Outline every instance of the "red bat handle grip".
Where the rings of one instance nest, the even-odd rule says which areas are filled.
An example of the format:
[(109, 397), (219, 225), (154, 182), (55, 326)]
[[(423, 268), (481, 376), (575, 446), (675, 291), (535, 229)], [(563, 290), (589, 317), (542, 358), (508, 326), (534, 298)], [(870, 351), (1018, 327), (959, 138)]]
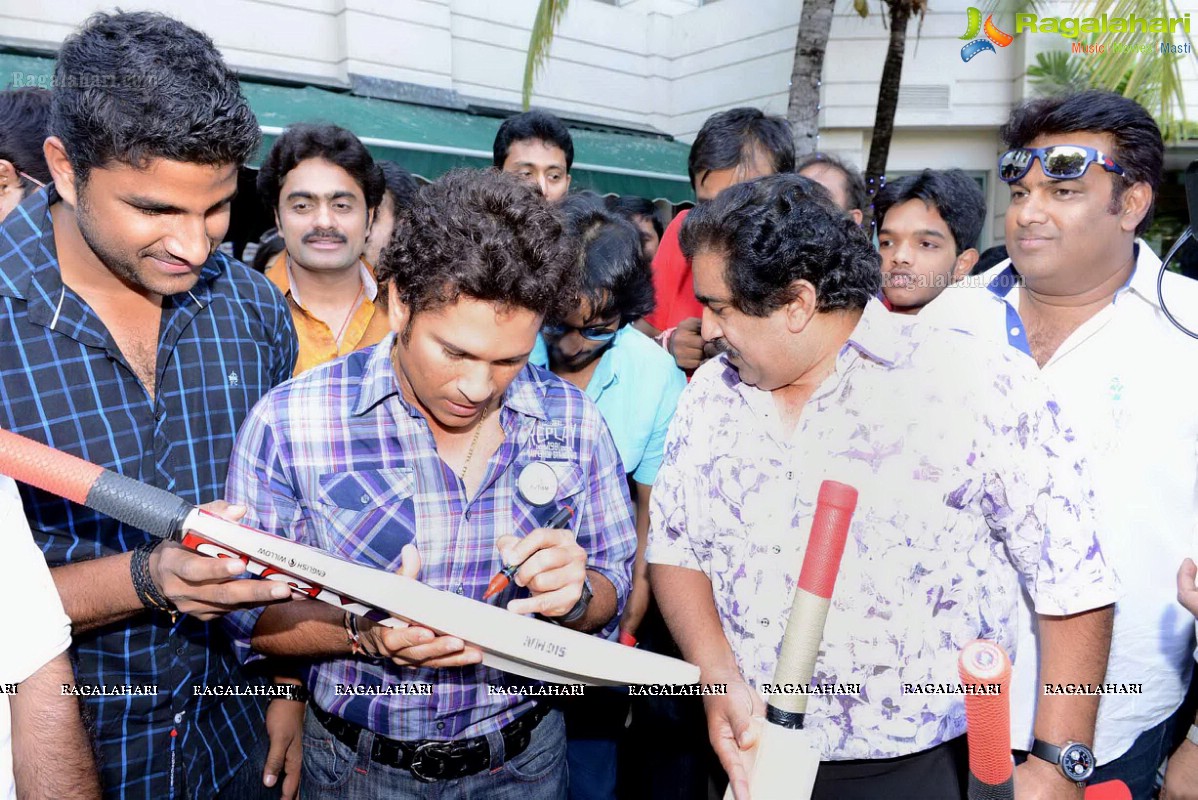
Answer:
[(157, 537), (168, 538), (177, 535), (184, 519), (193, 506), (172, 493), (119, 474), (12, 432), (0, 430), (0, 472), (19, 481), (86, 506)]
[(852, 486), (828, 480), (822, 483), (818, 494), (816, 510), (798, 583), (799, 588), (817, 596), (827, 599), (831, 598), (847, 538), (852, 516), (856, 506), (858, 493)]
[[(1013, 763), (1011, 752), (1009, 690), (1011, 667), (1007, 653), (995, 643), (977, 639), (962, 649), (958, 662), (960, 679), (966, 690), (965, 704), (970, 773), (968, 793), (969, 800), (1014, 800)], [(997, 693), (992, 692), (992, 687), (997, 687)]]

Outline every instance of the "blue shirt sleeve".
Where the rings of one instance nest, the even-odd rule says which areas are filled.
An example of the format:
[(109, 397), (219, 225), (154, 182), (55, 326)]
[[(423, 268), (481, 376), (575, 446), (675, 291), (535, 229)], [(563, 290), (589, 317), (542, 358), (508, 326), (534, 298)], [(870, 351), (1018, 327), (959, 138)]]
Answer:
[(685, 374), (676, 367), (667, 372), (668, 377), (659, 398), (651, 432), (640, 461), (633, 473), (633, 481), (650, 487), (655, 481), (662, 462), (667, 432), (674, 415), (680, 397), (687, 384)]

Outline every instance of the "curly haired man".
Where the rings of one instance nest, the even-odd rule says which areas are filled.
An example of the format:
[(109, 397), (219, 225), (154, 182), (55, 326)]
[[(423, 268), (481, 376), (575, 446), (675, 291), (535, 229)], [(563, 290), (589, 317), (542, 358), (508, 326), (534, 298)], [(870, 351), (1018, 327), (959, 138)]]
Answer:
[[(248, 507), (247, 523), (372, 566), (414, 576), (439, 589), (482, 600), (489, 578), (508, 564), (524, 564), (498, 602), (514, 613), (540, 615), (581, 631), (611, 633), (629, 592), (636, 539), (624, 472), (615, 444), (598, 411), (579, 388), (527, 362), (544, 319), (558, 320), (576, 295), (577, 248), (557, 210), (516, 177), (498, 172), (458, 171), (425, 188), (401, 215), (377, 271), (388, 292), (391, 334), (376, 346), (322, 365), (279, 388), (258, 405), (239, 435), (226, 493)], [(523, 695), (490, 692), (504, 674), (480, 665), (481, 653), (458, 639), (415, 626), (395, 630), (346, 617), (329, 606), (301, 601), (232, 616), (243, 657), (286, 656), (309, 658), (308, 685), (313, 696), (305, 724), (304, 797), (426, 797), (433, 781), (440, 797), (565, 798), (565, 734), (561, 714)], [(570, 530), (547, 529), (545, 522), (565, 506), (573, 510)], [(413, 691), (355, 694), (342, 686), (404, 687)]]

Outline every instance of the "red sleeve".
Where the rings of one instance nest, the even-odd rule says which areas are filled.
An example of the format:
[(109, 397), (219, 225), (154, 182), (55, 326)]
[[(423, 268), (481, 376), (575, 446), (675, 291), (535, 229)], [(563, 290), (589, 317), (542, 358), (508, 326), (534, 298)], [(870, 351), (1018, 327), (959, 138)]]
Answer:
[(656, 305), (654, 311), (645, 317), (648, 323), (661, 330), (676, 326), (683, 319), (700, 316), (701, 308), (694, 297), (690, 263), (683, 256), (679, 242), (679, 230), (689, 210), (684, 210), (674, 218), (664, 232), (652, 265)]

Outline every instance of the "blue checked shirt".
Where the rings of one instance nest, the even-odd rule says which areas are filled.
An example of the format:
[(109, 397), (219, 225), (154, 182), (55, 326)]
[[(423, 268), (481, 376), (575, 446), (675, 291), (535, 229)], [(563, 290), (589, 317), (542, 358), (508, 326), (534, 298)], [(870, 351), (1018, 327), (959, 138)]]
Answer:
[[(290, 376), (297, 353), (290, 313), (280, 294), (265, 278), (218, 253), (206, 265), (190, 293), (164, 298), (158, 356), (156, 397), (150, 398), (100, 319), (78, 295), (62, 283), (49, 208), (59, 198), (52, 187), (29, 196), (0, 226), (0, 426), (177, 494), (195, 504), (219, 500), (235, 432), (254, 404), (273, 386)], [(93, 721), (106, 797), (144, 800), (182, 797), (184, 781), (191, 797), (208, 798), (240, 767), (263, 730), (263, 702), (254, 698), (195, 696), (192, 685), (244, 685), (248, 680), (220, 628), (183, 616), (173, 628), (167, 615), (146, 613), (75, 637), (74, 653), (77, 681), (87, 685), (157, 684), (158, 695), (87, 697), (83, 701)], [(34, 536), (51, 567), (129, 551), (148, 539), (148, 534), (47, 493), (21, 486), (22, 497)]]
[[(491, 577), (504, 566), (494, 542), (504, 534), (524, 535), (543, 524), (563, 504), (575, 509), (573, 530), (588, 555), (588, 567), (613, 582), (621, 609), (629, 591), (636, 537), (624, 471), (612, 439), (596, 407), (577, 388), (538, 368), (526, 365), (504, 394), (499, 417), (506, 438), (489, 461), (480, 492), (469, 501), (459, 477), (441, 460), (425, 417), (402, 397), (389, 358), (393, 334), (377, 345), (323, 365), (274, 390), (255, 408), (239, 435), (229, 472), (227, 499), (248, 506), (247, 523), (368, 566), (390, 571), (400, 568), (402, 546), (415, 542), (422, 556), (421, 582), (480, 601)], [(504, 673), (482, 666), (440, 669), (412, 669), (355, 658), (335, 658), (312, 663), (307, 681), (315, 702), (325, 710), (389, 738), (405, 740), (462, 738), (497, 730), (533, 706), (524, 696), (488, 695), (488, 685), (504, 685)], [(537, 461), (549, 462), (559, 477), (556, 499), (541, 507), (531, 505), (517, 491), (517, 478), (524, 466)], [(338, 694), (337, 686), (378, 686), (404, 683), (432, 684), (432, 696)], [(248, 610), (226, 616), (242, 655), (251, 659), (249, 641), (261, 610)], [(505, 605), (520, 591), (514, 584), (490, 602)]]

